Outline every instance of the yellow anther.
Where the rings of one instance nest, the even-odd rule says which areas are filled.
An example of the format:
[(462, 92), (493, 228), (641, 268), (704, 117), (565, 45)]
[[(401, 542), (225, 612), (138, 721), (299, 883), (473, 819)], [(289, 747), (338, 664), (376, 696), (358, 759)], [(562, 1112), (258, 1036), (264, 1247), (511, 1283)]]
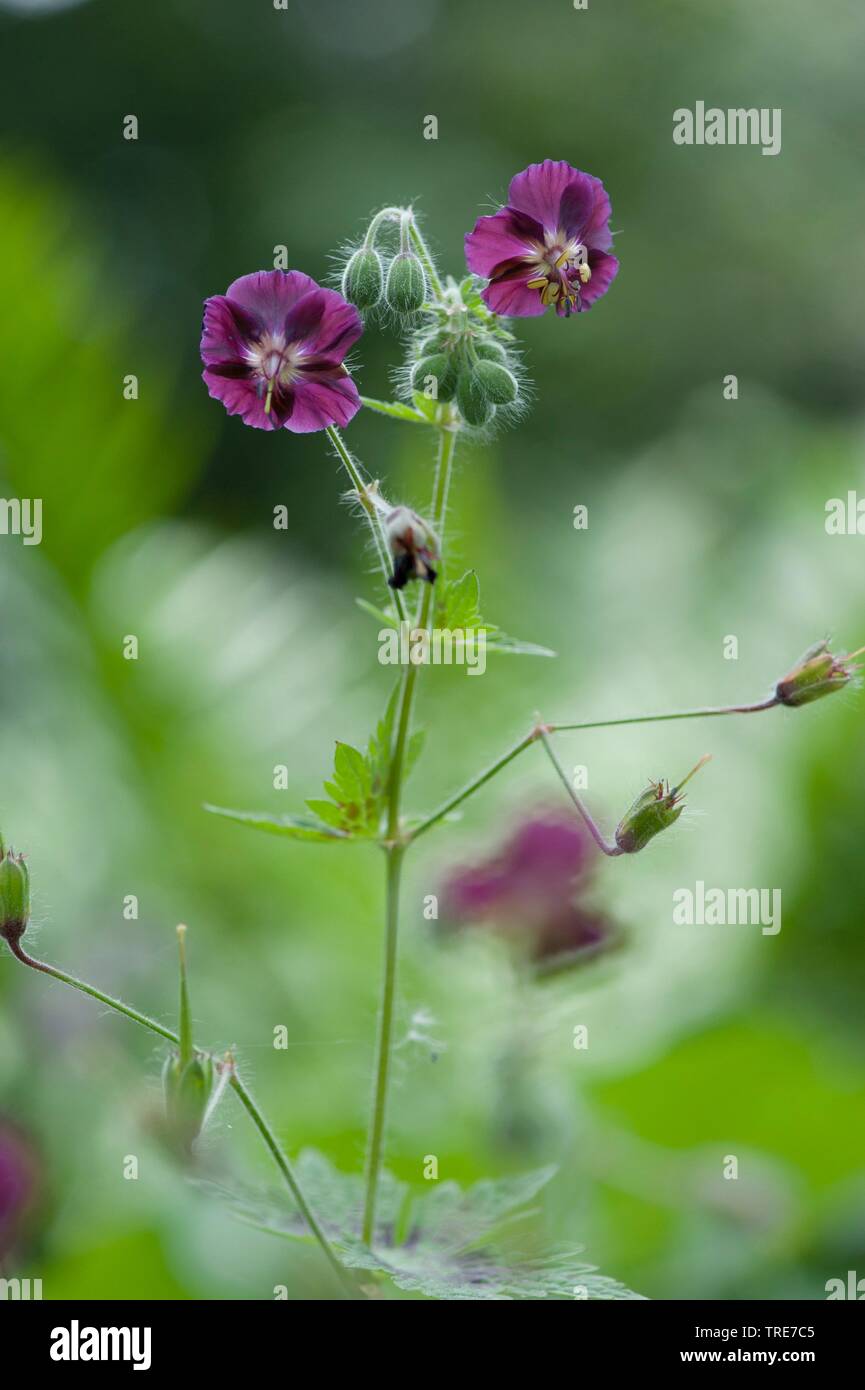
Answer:
[(592, 274), (590, 267), (587, 263), (584, 263), (579, 266), (579, 276), (582, 283), (585, 284), (590, 281)]
[(561, 285), (557, 282), (548, 283), (541, 296), (543, 303), (547, 306), (555, 304), (559, 298)]
[(569, 252), (565, 249), (554, 263), (556, 268), (560, 269), (567, 264), (569, 257)]
[(264, 408), (264, 413), (269, 414), (271, 406), (272, 397), (274, 384), (272, 379), (268, 382), (268, 386)]
[(543, 289), (548, 283), (547, 277), (542, 276), (526, 282), (527, 288), (538, 289)]

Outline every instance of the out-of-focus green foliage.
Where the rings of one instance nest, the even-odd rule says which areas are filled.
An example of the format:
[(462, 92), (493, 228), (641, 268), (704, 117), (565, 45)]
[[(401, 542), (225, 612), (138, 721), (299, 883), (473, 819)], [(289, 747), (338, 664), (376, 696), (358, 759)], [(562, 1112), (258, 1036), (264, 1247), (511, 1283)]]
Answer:
[[(287, 247), (291, 264), (322, 280), (377, 206), (414, 199), (445, 270), (460, 274), (462, 236), (530, 160), (562, 157), (603, 177), (612, 197), (620, 278), (591, 314), (520, 324), (533, 409), (511, 434), (462, 449), (451, 497), (452, 577), (477, 572), (486, 615), (559, 654), (555, 661), (490, 661), (482, 682), (457, 667), (423, 671), (419, 710), (428, 741), (408, 789), (408, 811), (428, 811), (541, 717), (577, 719), (761, 697), (807, 645), (832, 630), (839, 648), (865, 641), (861, 537), (825, 534), (824, 502), (865, 486), (862, 463), (862, 9), (842, 2), (827, 25), (806, 1), (589, 5), (380, 0), (272, 7), (176, 0), (129, 7), (96, 0), (51, 11), (1, 3), (0, 261), (5, 349), (0, 377), (0, 495), (44, 499), (43, 545), (0, 535), (0, 830), (30, 857), (35, 950), (174, 1024), (174, 923), (188, 921), (197, 1043), (237, 1052), (290, 1152), (313, 1143), (343, 1172), (361, 1165), (382, 936), (381, 856), (371, 845), (297, 844), (204, 814), (202, 802), (294, 814), (331, 771), (335, 741), (364, 748), (391, 691), (369, 619), (353, 598), (383, 603), (371, 556), (339, 494), (346, 484), (320, 438), (252, 432), (205, 397), (197, 351), (202, 300)], [(678, 825), (639, 855), (599, 866), (596, 899), (625, 929), (625, 948), (585, 972), (529, 987), (484, 937), (441, 945), (423, 909), (446, 869), (495, 842), (525, 809), (560, 794), (540, 750), (531, 750), (412, 854), (404, 897), (399, 1028), (387, 1163), (417, 1194), (430, 1153), (442, 1179), (468, 1184), (556, 1161), (540, 1223), (618, 1280), (650, 1297), (823, 1297), (826, 1279), (865, 1269), (865, 1119), (862, 696), (851, 688), (812, 707), (731, 720), (562, 735), (564, 765), (588, 767), (590, 804), (608, 831), (643, 785), (714, 753)], [(0, 958), (0, 1110), (26, 1126), (44, 1158), (44, 1190), (15, 1263), (54, 1297), (255, 1298), (328, 1296), (333, 1286), (320, 1258), (239, 1224), (186, 1182), (157, 1140), (162, 1052), (152, 1037)], [(346, 436), (390, 498), (426, 511), (432, 484), (431, 431), (361, 413)], [(672, 111), (696, 102), (783, 108), (783, 152), (673, 146)], [(783, 929), (674, 927), (671, 892), (696, 882), (782, 888)], [(206, 1163), (263, 1189), (274, 1182), (266, 1157), (229, 1097), (203, 1145)], [(375, 331), (360, 340), (355, 371), (365, 394), (387, 398), (398, 345)], [(722, 399), (724, 374), (739, 376), (739, 400)], [(138, 142), (121, 138), (126, 113), (139, 116)], [(422, 138), (428, 112), (439, 115), (439, 140)], [(289, 507), (289, 529), (272, 528), (277, 505)], [(589, 507), (588, 529), (573, 529), (576, 505)]]

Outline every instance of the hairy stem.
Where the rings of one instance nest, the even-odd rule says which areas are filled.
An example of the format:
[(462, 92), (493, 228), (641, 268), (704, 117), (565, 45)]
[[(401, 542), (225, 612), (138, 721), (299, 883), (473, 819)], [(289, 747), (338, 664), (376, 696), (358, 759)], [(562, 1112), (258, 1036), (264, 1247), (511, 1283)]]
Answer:
[[(376, 1203), (384, 1140), (393, 1039), (393, 1018), (396, 994), (400, 884), (404, 848), (401, 836), (401, 806), (407, 742), (410, 734), (413, 705), (419, 667), (411, 662), (403, 673), (395, 738), (391, 756), (387, 816), (386, 918), (383, 973), (376, 1048), (373, 1097), (367, 1151), (363, 1237), (368, 1246), (374, 1241)], [(456, 441), (455, 432), (441, 431), (432, 510), (437, 533), (441, 543), (447, 497)], [(417, 626), (422, 629), (429, 627), (433, 609), (433, 585), (425, 584), (423, 592)]]
[[(773, 694), (762, 701), (738, 706), (706, 707), (682, 711), (569, 723), (545, 724), (542, 729), (548, 734), (571, 731), (616, 727), (675, 720), (713, 717), (725, 715), (755, 713), (774, 708), (779, 702)], [(536, 727), (503, 755), (444, 802), (411, 831), (408, 837), (409, 842), (414, 841), (443, 819), (494, 777), (540, 737), (541, 729)]]
[(444, 287), (437, 270), (431, 253), (415, 218), (413, 212), (409, 210), (408, 232), (426, 272), (428, 279), (436, 297), (441, 301), (444, 297)]
[[(368, 486), (363, 480), (355, 462), (335, 426), (327, 426), (326, 432), (350, 478), (368, 519), (382, 572), (386, 582), (391, 578), (392, 569), (389, 559), (389, 551), (383, 521), (378, 509), (369, 498), (367, 490)], [(407, 616), (401, 593), (387, 589), (393, 600), (400, 620), (405, 621)]]
[(615, 842), (608, 842), (586, 807), (572, 786), (564, 768), (554, 751), (548, 733), (541, 727), (540, 737), (544, 747), (566, 791), (577, 809), (594, 841), (601, 852), (610, 857), (618, 856), (623, 852)]
[[(349, 1273), (341, 1263), (304, 1195), (291, 1165), (271, 1127), (246, 1086), (232, 1069), (230, 1084), (258, 1130), (278, 1167), (311, 1234), (315, 1238), (342, 1286), (352, 1298), (357, 1298), (357, 1288)], [(20, 937), (6, 936), (11, 951), (22, 964), (70, 986), (144, 1027), (161, 1038), (178, 1046), (182, 1042), (179, 1035), (148, 1016), (83, 980), (28, 954), (21, 944)]]

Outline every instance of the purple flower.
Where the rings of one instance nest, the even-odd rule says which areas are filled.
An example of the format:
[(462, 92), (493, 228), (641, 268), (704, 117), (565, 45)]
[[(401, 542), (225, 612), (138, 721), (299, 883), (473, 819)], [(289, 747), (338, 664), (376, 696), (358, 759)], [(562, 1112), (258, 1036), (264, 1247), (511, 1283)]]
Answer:
[(574, 815), (557, 810), (539, 810), (520, 824), (498, 852), (477, 864), (457, 869), (445, 880), (440, 893), (443, 920), (451, 927), (489, 925), (505, 937), (523, 941), (534, 964), (548, 969), (597, 952), (611, 942), (615, 934), (611, 923), (601, 914), (586, 907), (584, 901), (597, 853), (588, 835)]
[(0, 1116), (0, 1264), (13, 1249), (22, 1226), (32, 1206), (40, 1184), (39, 1163), (32, 1142), (17, 1128)]
[(495, 313), (508, 316), (536, 316), (553, 306), (561, 317), (586, 310), (607, 291), (618, 270), (618, 260), (608, 253), (613, 243), (608, 224), (612, 209), (602, 182), (562, 161), (547, 160), (530, 166), (510, 180), (508, 204), (492, 216), (481, 217), (465, 239), (467, 265), (472, 272), (491, 281), (482, 293), (487, 306)]
[(335, 291), (321, 287), (302, 272), (274, 270), (245, 275), (231, 283), (226, 294), (206, 300), (200, 353), (205, 366), (203, 378), (212, 397), (222, 401), (230, 415), (240, 415), (247, 425), (266, 430), (285, 428), (296, 433), (315, 432), (333, 424), (345, 426), (361, 407), (357, 389), (342, 360), (363, 332), (359, 312)]

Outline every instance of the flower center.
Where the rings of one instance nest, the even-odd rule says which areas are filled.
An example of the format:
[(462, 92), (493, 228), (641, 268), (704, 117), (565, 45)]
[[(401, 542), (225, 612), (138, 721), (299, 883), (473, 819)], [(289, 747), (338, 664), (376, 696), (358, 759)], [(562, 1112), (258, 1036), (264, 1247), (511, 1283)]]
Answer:
[(291, 385), (300, 376), (302, 360), (307, 354), (298, 343), (286, 343), (284, 335), (268, 333), (245, 349), (245, 356), (252, 370), (253, 378), (258, 381), (260, 390), (266, 389), (265, 413), (269, 413), (274, 389)]
[(546, 306), (557, 304), (561, 297), (568, 313), (579, 301), (581, 285), (586, 284), (591, 278), (587, 248), (576, 239), (567, 237), (562, 230), (552, 233), (546, 232), (544, 244), (536, 243), (536, 248), (527, 259), (538, 268), (538, 274), (526, 283), (528, 287), (539, 290), (542, 301)]

